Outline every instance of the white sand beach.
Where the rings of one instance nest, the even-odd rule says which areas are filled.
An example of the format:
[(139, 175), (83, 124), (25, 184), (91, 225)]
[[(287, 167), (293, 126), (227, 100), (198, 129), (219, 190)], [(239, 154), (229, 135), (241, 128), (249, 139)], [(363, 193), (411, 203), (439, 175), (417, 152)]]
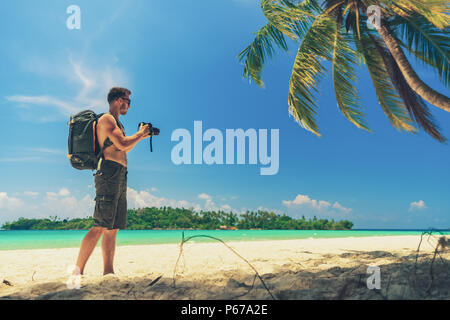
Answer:
[[(116, 275), (102, 276), (103, 265), (100, 246), (96, 248), (87, 265), (79, 289), (69, 289), (67, 285), (70, 276), (68, 268), (75, 264), (79, 248), (0, 251), (0, 299), (272, 299), (271, 294), (277, 299), (450, 299), (449, 250), (441, 250), (432, 264), (432, 260), (438, 237), (424, 236), (417, 261), (416, 256), (421, 236), (388, 236), (376, 237), (268, 241), (238, 242), (227, 243), (257, 270), (270, 292), (264, 286), (251, 267), (221, 243), (197, 243), (190, 241), (184, 244), (183, 251), (174, 278), (174, 270), (180, 251), (180, 244), (128, 246), (117, 246), (114, 266)], [(368, 266), (378, 266), (380, 270), (381, 289), (369, 290), (366, 281), (372, 274), (367, 273)]]

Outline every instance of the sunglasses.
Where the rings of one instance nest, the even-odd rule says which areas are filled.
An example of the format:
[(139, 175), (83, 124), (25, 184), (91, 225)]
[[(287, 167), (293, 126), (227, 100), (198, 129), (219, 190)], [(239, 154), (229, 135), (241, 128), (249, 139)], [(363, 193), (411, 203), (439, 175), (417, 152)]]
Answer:
[(128, 105), (131, 105), (131, 100), (127, 98), (123, 97), (120, 98), (126, 101), (127, 101)]

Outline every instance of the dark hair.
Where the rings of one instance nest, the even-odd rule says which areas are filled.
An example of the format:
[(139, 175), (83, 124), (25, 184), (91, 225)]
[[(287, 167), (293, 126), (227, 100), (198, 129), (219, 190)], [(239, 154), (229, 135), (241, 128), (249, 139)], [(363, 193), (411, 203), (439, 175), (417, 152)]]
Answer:
[(114, 101), (119, 98), (124, 97), (127, 95), (131, 95), (131, 91), (125, 88), (117, 87), (113, 87), (110, 91), (107, 98), (109, 104), (110, 104)]

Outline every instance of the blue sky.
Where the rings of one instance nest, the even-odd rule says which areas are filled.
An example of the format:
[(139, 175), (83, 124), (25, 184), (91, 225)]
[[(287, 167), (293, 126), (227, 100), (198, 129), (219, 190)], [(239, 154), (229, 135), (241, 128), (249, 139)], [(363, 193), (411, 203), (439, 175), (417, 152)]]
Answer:
[[(83, 217), (92, 215), (95, 195), (92, 172), (73, 170), (66, 157), (69, 116), (88, 107), (99, 112), (107, 112), (106, 94), (112, 86), (124, 86), (132, 91), (132, 106), (127, 116), (121, 119), (128, 134), (134, 134), (140, 121), (149, 121), (161, 129), (161, 135), (153, 140), (154, 153), (149, 152), (148, 140), (139, 144), (129, 155), (128, 207), (169, 205), (240, 212), (262, 208), (298, 217), (302, 215), (352, 220), (357, 228), (450, 228), (450, 196), (449, 145), (436, 142), (422, 132), (414, 135), (400, 132), (391, 126), (378, 104), (367, 71), (360, 69), (358, 87), (366, 112), (366, 118), (374, 134), (357, 129), (338, 111), (330, 76), (323, 81), (318, 99), (318, 122), (323, 136), (319, 138), (301, 128), (288, 114), (287, 97), (290, 73), (297, 48), (295, 43), (290, 43), (290, 54), (279, 52), (263, 69), (264, 90), (242, 78), (243, 67), (235, 57), (252, 41), (253, 33), (266, 23), (257, 1), (242, 0), (192, 1), (37, 1), (3, 1), (5, 15), (0, 23), (2, 32), (0, 105), (3, 123), (0, 129), (0, 223), (22, 217)], [(171, 133), (180, 127), (192, 131), (195, 120), (202, 121), (204, 130), (215, 127), (225, 133), (225, 129), (280, 129), (280, 165), (278, 175), (260, 176), (259, 165), (174, 165), (171, 160), (171, 150), (177, 144), (171, 141)], [(66, 8), (73, 3), (81, 7), (81, 30), (68, 30)], [(441, 85), (436, 75), (420, 66), (416, 66), (421, 78), (434, 88), (448, 95), (448, 89)], [(446, 137), (450, 137), (450, 114), (430, 106)]]

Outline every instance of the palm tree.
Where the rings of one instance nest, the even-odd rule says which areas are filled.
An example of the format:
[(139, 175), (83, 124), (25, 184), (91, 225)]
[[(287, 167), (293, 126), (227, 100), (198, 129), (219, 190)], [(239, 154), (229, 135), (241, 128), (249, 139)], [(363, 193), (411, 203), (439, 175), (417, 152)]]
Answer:
[[(315, 118), (317, 107), (314, 95), (318, 90), (318, 85), (327, 71), (324, 65), (325, 60), (331, 62), (333, 82), (338, 107), (348, 120), (358, 127), (370, 131), (366, 122), (355, 84), (358, 81), (354, 71), (362, 60), (367, 67), (380, 105), (394, 127), (411, 132), (417, 132), (414, 122), (435, 139), (441, 142), (445, 140), (434, 121), (425, 101), (446, 111), (450, 111), (450, 99), (429, 87), (421, 80), (410, 64), (403, 50), (407, 51), (418, 60), (437, 71), (443, 84), (448, 87), (450, 76), (450, 38), (449, 33), (450, 19), (448, 14), (450, 6), (447, 0), (323, 0), (320, 6), (317, 0), (305, 0), (295, 5), (287, 0), (261, 0), (261, 9), (269, 22), (256, 33), (255, 40), (238, 55), (239, 61), (245, 60), (244, 77), (263, 87), (261, 72), (266, 59), (272, 56), (276, 47), (288, 52), (286, 37), (296, 41), (301, 41), (295, 60), (290, 81), (288, 98), (289, 112), (301, 126), (319, 136), (320, 134)], [(367, 11), (371, 5), (377, 5), (381, 13), (381, 24), (375, 24), (375, 29), (369, 27)]]

